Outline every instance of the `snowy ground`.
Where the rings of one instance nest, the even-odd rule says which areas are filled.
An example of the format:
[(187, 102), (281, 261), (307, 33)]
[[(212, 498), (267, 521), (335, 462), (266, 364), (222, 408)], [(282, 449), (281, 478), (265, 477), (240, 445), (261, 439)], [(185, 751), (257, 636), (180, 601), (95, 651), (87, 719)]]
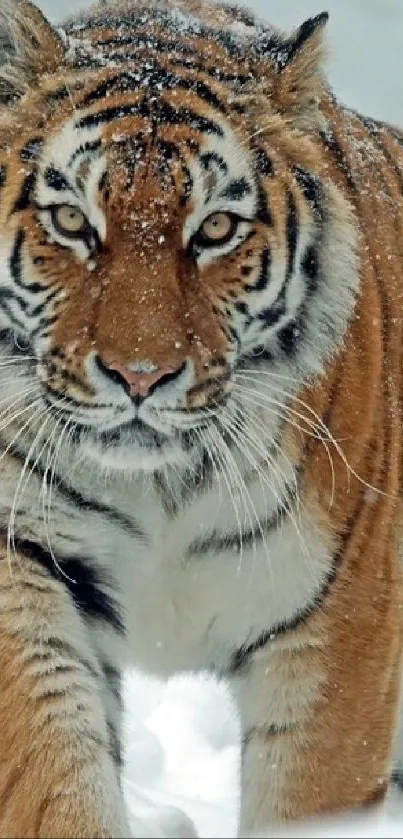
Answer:
[[(170, 805), (184, 811), (194, 824), (199, 837), (235, 837), (238, 819), (239, 763), (239, 728), (234, 706), (225, 686), (216, 684), (215, 680), (178, 678), (163, 686), (133, 674), (128, 676), (126, 688), (127, 711), (126, 720), (126, 769), (125, 790), (129, 807), (136, 808), (139, 797), (146, 795), (157, 805)], [(316, 837), (352, 839), (377, 839), (383, 837), (403, 837), (403, 796), (394, 789), (390, 795), (386, 806), (364, 817), (356, 817), (295, 827), (281, 834), (277, 829), (266, 837), (309, 839)]]
[[(129, 806), (134, 804), (140, 794), (163, 806), (170, 805), (184, 809), (195, 825), (200, 836), (207, 837), (235, 836), (237, 821), (238, 778), (239, 759), (237, 718), (225, 688), (211, 681), (178, 679), (165, 687), (132, 674), (127, 678), (126, 755), (126, 790)], [(329, 33), (329, 75), (336, 93), (348, 104), (374, 116), (403, 124), (402, 68), (403, 28), (403, 0), (271, 0), (243, 1), (280, 28), (291, 29), (306, 17), (326, 9), (330, 12)], [(364, 819), (309, 826), (297, 832), (288, 832), (287, 836), (403, 837), (403, 799), (392, 795), (385, 810)], [(41, 0), (39, 4), (53, 21), (89, 5), (85, 0)]]

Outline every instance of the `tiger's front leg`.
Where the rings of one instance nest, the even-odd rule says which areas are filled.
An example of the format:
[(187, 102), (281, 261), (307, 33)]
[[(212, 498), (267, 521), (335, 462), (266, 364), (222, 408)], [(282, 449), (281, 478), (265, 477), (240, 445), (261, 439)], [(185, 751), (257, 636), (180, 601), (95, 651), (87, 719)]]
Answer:
[(107, 725), (103, 708), (98, 664), (88, 639), (86, 630), (67, 592), (40, 567), (23, 555), (13, 555), (9, 565), (4, 550), (0, 570), (0, 837), (121, 837), (129, 835), (116, 767), (110, 753)]
[(317, 614), (307, 623), (285, 635), (272, 636), (262, 648), (250, 652), (233, 673), (232, 684), (240, 706), (243, 728), (241, 834), (255, 835), (276, 824), (291, 820), (302, 820), (320, 814), (352, 809), (383, 800), (391, 774), (393, 743), (396, 736), (401, 678), (401, 637), (392, 632), (396, 600), (391, 598), (389, 605), (368, 609), (368, 599), (339, 614), (344, 617), (328, 624), (324, 616)]

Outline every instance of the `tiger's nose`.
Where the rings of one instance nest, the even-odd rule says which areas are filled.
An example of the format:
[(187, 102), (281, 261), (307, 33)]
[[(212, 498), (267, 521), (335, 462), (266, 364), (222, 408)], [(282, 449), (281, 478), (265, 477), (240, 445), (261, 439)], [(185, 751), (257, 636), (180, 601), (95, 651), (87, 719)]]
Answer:
[(120, 381), (128, 394), (133, 397), (139, 396), (143, 398), (147, 397), (154, 386), (169, 378), (178, 371), (182, 365), (176, 370), (172, 367), (168, 366), (163, 368), (158, 368), (150, 372), (133, 372), (123, 364), (116, 362), (105, 363), (101, 362), (104, 369), (114, 381)]

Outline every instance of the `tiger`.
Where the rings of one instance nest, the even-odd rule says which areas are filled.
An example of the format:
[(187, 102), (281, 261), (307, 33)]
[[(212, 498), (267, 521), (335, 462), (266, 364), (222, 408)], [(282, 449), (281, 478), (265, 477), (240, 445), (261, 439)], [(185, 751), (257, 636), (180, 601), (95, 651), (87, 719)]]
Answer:
[(325, 11), (285, 34), (240, 7), (192, 0), (109, 0), (57, 27), (27, 0), (0, 0), (0, 383), (1, 387), (0, 578), (0, 837), (114, 837), (170, 834), (135, 811), (130, 829), (122, 793), (122, 674), (132, 666), (166, 680), (176, 673), (208, 673), (230, 685), (242, 725), (242, 782), (240, 830), (251, 835), (274, 825), (382, 801), (393, 777), (401, 705), (403, 616), (402, 543), (403, 133), (396, 127), (360, 115), (338, 102), (326, 77)]

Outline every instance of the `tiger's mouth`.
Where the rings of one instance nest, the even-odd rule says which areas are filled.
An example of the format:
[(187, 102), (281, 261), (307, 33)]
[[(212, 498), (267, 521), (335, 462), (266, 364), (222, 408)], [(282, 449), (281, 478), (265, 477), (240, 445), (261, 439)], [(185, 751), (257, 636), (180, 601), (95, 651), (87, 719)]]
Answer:
[(172, 434), (165, 433), (158, 431), (146, 422), (137, 417), (112, 429), (100, 431), (96, 435), (102, 445), (106, 447), (118, 447), (123, 444), (127, 444), (130, 440), (138, 445), (148, 448), (154, 448), (161, 449), (172, 439)]
[(165, 431), (158, 430), (144, 420), (137, 417), (109, 430), (103, 430), (88, 426), (76, 427), (75, 438), (81, 453), (99, 466), (111, 470), (124, 471), (133, 473), (140, 470), (150, 472), (158, 470), (170, 464), (179, 464), (187, 462), (195, 447), (197, 441), (192, 429), (180, 429), (171, 427)]

